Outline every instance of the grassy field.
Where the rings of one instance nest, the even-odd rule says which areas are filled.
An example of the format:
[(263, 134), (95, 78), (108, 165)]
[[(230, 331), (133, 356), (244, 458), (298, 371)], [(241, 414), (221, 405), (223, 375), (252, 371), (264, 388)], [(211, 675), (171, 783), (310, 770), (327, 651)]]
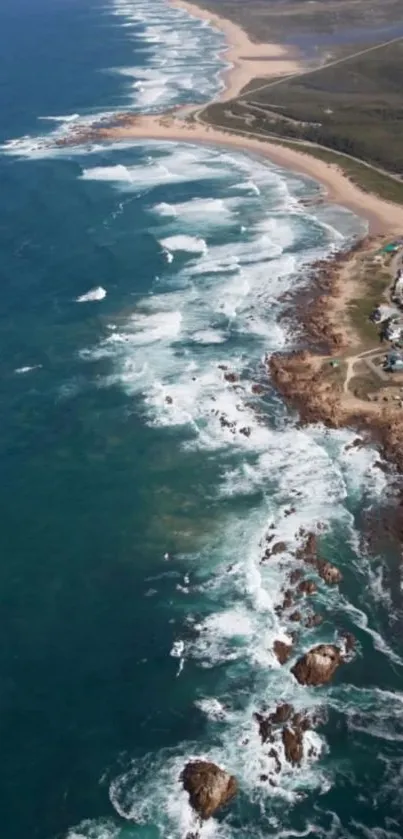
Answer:
[(403, 88), (401, 84), (403, 73), (403, 42), (398, 42), (359, 57), (348, 59), (336, 67), (324, 68), (262, 90), (250, 90), (237, 107), (239, 111), (253, 116), (256, 124), (272, 132), (298, 139), (305, 139), (363, 159), (397, 174), (403, 172), (403, 144), (401, 140), (403, 127)]
[(401, 20), (401, 0), (314, 0), (254, 0), (191, 0), (197, 5), (215, 12), (241, 25), (248, 33), (252, 39), (258, 42), (274, 42), (299, 44), (310, 49), (312, 53), (327, 50), (354, 38), (369, 39), (389, 25)]
[(390, 274), (382, 270), (377, 271), (370, 267), (365, 272), (365, 280), (363, 283), (363, 294), (351, 300), (348, 309), (349, 318), (361, 340), (363, 346), (367, 347), (376, 346), (379, 342), (377, 326), (369, 320), (370, 314), (379, 303), (384, 300), (386, 292), (390, 283)]
[(223, 104), (219, 103), (208, 106), (202, 113), (202, 120), (218, 127), (243, 134), (260, 134), (263, 139), (274, 140), (280, 144), (304, 151), (329, 163), (339, 165), (351, 180), (364, 190), (378, 195), (383, 199), (403, 204), (403, 183), (374, 170), (359, 161), (352, 160), (345, 155), (325, 148), (319, 148), (309, 145), (303, 146), (299, 141), (288, 139), (279, 131), (273, 131), (273, 126), (254, 118), (250, 120), (251, 115), (247, 108), (241, 107), (235, 102)]
[[(284, 79), (261, 90), (257, 88), (268, 80), (255, 79), (236, 100), (207, 109), (208, 118), (214, 123), (235, 130), (248, 130), (289, 140), (309, 142), (356, 158), (395, 175), (398, 181), (403, 173), (403, 41), (380, 47), (363, 55), (348, 57), (352, 53), (403, 35), (402, 0), (269, 0), (250, 0), (247, 4), (240, 0), (195, 0), (201, 7), (211, 9), (239, 23), (257, 40), (266, 40), (310, 47), (312, 60), (303, 66), (309, 71), (288, 80)], [(392, 200), (402, 202), (400, 184), (393, 186), (379, 174), (361, 171), (354, 162), (343, 160), (343, 167), (360, 186)], [(345, 59), (343, 63), (327, 67), (321, 65), (341, 57)]]

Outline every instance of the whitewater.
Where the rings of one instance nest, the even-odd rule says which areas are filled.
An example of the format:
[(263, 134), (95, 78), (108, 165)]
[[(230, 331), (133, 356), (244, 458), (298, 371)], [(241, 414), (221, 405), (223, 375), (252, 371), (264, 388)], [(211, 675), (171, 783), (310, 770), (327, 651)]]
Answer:
[[(188, 144), (161, 142), (90, 143), (73, 149), (56, 145), (72, 125), (109, 117), (121, 104), (99, 111), (95, 102), (92, 112), (40, 116), (41, 133), (5, 141), (0, 152), (8, 157), (63, 165), (95, 204), (106, 196), (113, 206), (104, 222), (105, 237), (134, 206), (141, 206), (145, 226), (132, 232), (136, 242), (130, 254), (132, 291), (120, 302), (112, 272), (109, 284), (96, 276), (81, 276), (78, 290), (69, 296), (69, 306), (91, 320), (92, 335), (76, 347), (73, 376), (66, 375), (56, 398), (70, 401), (83, 389), (82, 375), (102, 394), (124, 392), (156, 448), (149, 469), (161, 468), (161, 494), (173, 492), (169, 477), (181, 475), (181, 502), (163, 521), (168, 561), (149, 582), (149, 624), (162, 579), (169, 594), (170, 622), (174, 638), (164, 652), (175, 666), (160, 703), (184, 689), (197, 724), (172, 746), (119, 755), (120, 770), (105, 765), (103, 778), (108, 800), (107, 814), (72, 825), (64, 839), (133, 839), (138, 836), (183, 839), (197, 830), (202, 839), (326, 836), (335, 839), (374, 835), (387, 839), (399, 836), (397, 807), (401, 798), (393, 743), (400, 739), (403, 695), (398, 688), (403, 659), (390, 625), (396, 620), (386, 557), (370, 557), (360, 528), (365, 513), (381, 501), (387, 486), (375, 449), (352, 447), (353, 431), (300, 426), (271, 385), (266, 363), (271, 354), (300, 345), (299, 327), (289, 315), (289, 295), (308, 287), (310, 265), (352, 244), (365, 230), (365, 223), (341, 207), (327, 205), (317, 184), (245, 153)], [(133, 46), (134, 66), (103, 67), (102, 72), (119, 77), (125, 110), (156, 112), (176, 105), (207, 101), (222, 88), (224, 38), (217, 30), (160, 0), (120, 0), (102, 7), (104, 25), (122, 27)], [(314, 609), (326, 615), (320, 628), (295, 627), (280, 611), (289, 574), (299, 566), (294, 556), (308, 531), (319, 535), (322, 555), (339, 566), (345, 577), (339, 591), (320, 583), (312, 602), (302, 601), (304, 615)], [(222, 814), (199, 827), (178, 778), (185, 761), (198, 756), (223, 765), (239, 779), (238, 800)], [(304, 736), (304, 759), (298, 768), (287, 763), (279, 731), (274, 743), (282, 768), (261, 740), (253, 714), (272, 711), (282, 702), (291, 702), (296, 711), (319, 711), (326, 722)], [(344, 666), (342, 677), (320, 690), (300, 687), (289, 670), (297, 655), (317, 643), (336, 643), (345, 629), (358, 638), (356, 663)], [(281, 667), (272, 649), (275, 640), (290, 642), (296, 628), (299, 634), (290, 664)], [(261, 560), (268, 534), (286, 547), (266, 564)], [(15, 370), (19, 381), (33, 380), (44, 368), (29, 361)], [(153, 278), (148, 288), (142, 284), (144, 242), (153, 258)], [(366, 767), (377, 756), (372, 777)]]

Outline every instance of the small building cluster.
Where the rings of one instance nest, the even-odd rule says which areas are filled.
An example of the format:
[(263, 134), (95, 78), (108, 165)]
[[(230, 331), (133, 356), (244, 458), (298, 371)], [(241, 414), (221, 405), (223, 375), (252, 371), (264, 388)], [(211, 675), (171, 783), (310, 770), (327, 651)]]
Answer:
[[(370, 316), (370, 320), (374, 323), (379, 325), (379, 336), (381, 343), (386, 341), (391, 343), (391, 348), (385, 357), (383, 366), (385, 371), (390, 372), (395, 372), (403, 370), (403, 268), (401, 265), (397, 271), (391, 291), (391, 304), (379, 304), (373, 311)], [(401, 245), (400, 241), (387, 246), (383, 250), (388, 248), (392, 251), (398, 250)]]

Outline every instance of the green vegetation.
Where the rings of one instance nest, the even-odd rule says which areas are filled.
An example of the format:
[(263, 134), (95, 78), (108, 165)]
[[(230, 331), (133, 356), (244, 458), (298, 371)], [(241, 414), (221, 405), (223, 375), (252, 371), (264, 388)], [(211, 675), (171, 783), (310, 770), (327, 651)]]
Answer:
[(372, 38), (371, 33), (380, 31), (390, 24), (401, 20), (401, 0), (314, 0), (270, 0), (247, 0), (191, 0), (204, 9), (208, 9), (239, 24), (247, 31), (252, 40), (259, 42), (302, 43), (304, 47), (310, 46), (316, 55), (325, 40), (334, 45), (340, 35), (339, 42), (343, 43), (350, 32), (356, 37), (358, 29), (368, 34), (368, 39)]
[(232, 132), (259, 137), (263, 140), (272, 140), (282, 145), (304, 151), (328, 163), (340, 166), (350, 179), (362, 189), (375, 194), (386, 200), (403, 204), (403, 183), (385, 173), (377, 171), (364, 163), (332, 150), (311, 145), (300, 140), (285, 139), (283, 135), (273, 132), (273, 125), (268, 126), (256, 120), (251, 120), (245, 108), (239, 106), (237, 102), (223, 104), (219, 103), (208, 106), (201, 114), (203, 121)]
[(252, 91), (237, 107), (254, 116), (256, 124), (287, 137), (311, 141), (363, 159), (375, 165), (399, 174), (403, 171), (403, 146), (401, 141), (403, 125), (403, 90), (401, 84), (403, 65), (403, 42), (398, 42), (354, 58), (346, 59), (342, 64), (318, 70), (264, 89)]
[[(203, 115), (208, 121), (229, 129), (306, 145), (314, 156), (340, 164), (352, 180), (365, 190), (373, 192), (388, 200), (403, 203), (403, 87), (401, 83), (403, 68), (403, 24), (401, 20), (401, 0), (317, 0), (313, 4), (306, 0), (252, 0), (248, 5), (238, 0), (197, 0), (200, 4), (238, 22), (259, 41), (271, 40), (299, 42), (312, 61), (305, 63), (305, 70), (289, 78), (267, 80), (257, 77), (233, 101), (208, 106)], [(327, 150), (337, 153), (337, 158), (327, 158)], [(360, 161), (369, 164), (368, 168), (362, 167)]]
[(348, 309), (350, 319), (363, 344), (371, 346), (379, 342), (378, 333), (378, 328), (369, 319), (370, 314), (374, 309), (384, 298), (387, 290), (390, 284), (390, 274), (386, 271), (382, 269), (375, 269), (373, 265), (364, 265), (363, 278), (363, 291), (362, 295), (350, 301)]

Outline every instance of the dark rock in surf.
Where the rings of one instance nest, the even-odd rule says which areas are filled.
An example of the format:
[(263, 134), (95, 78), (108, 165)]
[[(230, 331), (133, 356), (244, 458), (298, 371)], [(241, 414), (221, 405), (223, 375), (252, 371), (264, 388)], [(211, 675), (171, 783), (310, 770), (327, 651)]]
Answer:
[(237, 793), (237, 781), (234, 777), (213, 763), (205, 761), (192, 761), (186, 765), (181, 775), (181, 779), (184, 788), (189, 795), (190, 804), (203, 820), (207, 820), (221, 807), (225, 806)]
[(267, 755), (275, 761), (275, 771), (278, 775), (281, 771), (282, 765), (277, 752), (273, 747)]
[(253, 394), (260, 395), (266, 392), (266, 390), (264, 386), (260, 384), (256, 383), (253, 383), (251, 389)]
[(287, 703), (282, 704), (277, 706), (276, 711), (271, 714), (269, 718), (270, 722), (276, 725), (283, 724), (289, 720), (294, 710), (292, 705)]
[(312, 613), (312, 614), (308, 616), (305, 622), (305, 626), (308, 628), (311, 628), (319, 626), (323, 621), (323, 617), (321, 614), (317, 613)]
[(280, 541), (275, 543), (271, 549), (271, 553), (272, 555), (276, 555), (283, 552), (287, 550), (287, 546), (285, 542), (284, 541)]
[(291, 671), (299, 683), (304, 685), (313, 686), (322, 685), (330, 681), (336, 671), (342, 662), (342, 655), (340, 649), (334, 645), (322, 644), (313, 648), (296, 662)]
[(298, 591), (300, 594), (309, 595), (315, 594), (317, 591), (317, 587), (316, 583), (312, 580), (302, 580), (298, 586)]
[(278, 640), (276, 640), (273, 646), (273, 650), (280, 664), (285, 664), (288, 660), (291, 654), (292, 650), (292, 645), (286, 643)]
[(329, 585), (335, 585), (340, 583), (343, 579), (343, 575), (337, 567), (326, 561), (320, 561), (318, 564), (318, 572), (322, 579)]
[(288, 762), (294, 765), (299, 765), (303, 757), (303, 735), (302, 730), (298, 728), (293, 730), (289, 728), (284, 728), (282, 734), (282, 739), (286, 758)]
[(355, 651), (356, 645), (356, 640), (355, 636), (351, 633), (346, 631), (341, 634), (341, 638), (343, 639), (346, 653), (348, 654)]
[(267, 717), (259, 713), (254, 713), (253, 717), (258, 724), (260, 737), (263, 744), (267, 743), (271, 736), (271, 722), (270, 717)]

